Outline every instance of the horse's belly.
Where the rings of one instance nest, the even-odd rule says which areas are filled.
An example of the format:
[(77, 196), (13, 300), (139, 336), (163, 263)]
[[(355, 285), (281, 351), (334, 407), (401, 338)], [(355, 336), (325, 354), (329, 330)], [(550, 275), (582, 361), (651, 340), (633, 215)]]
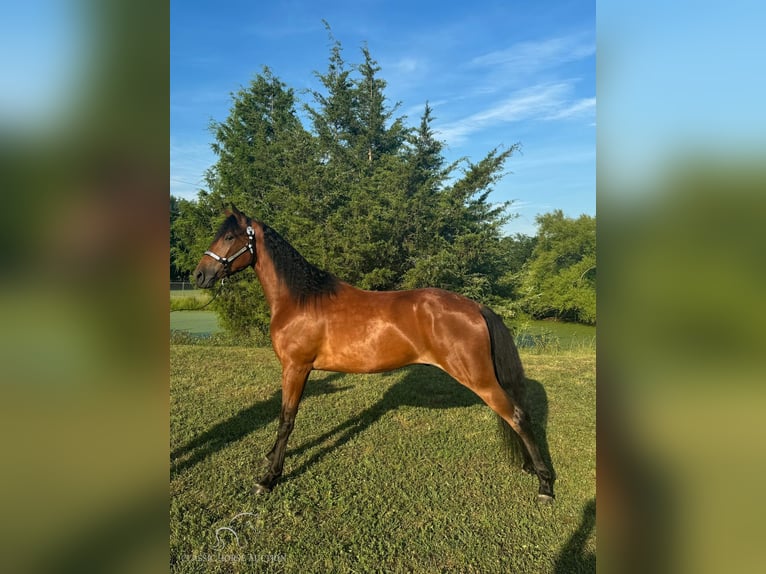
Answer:
[(329, 333), (314, 363), (315, 369), (354, 373), (366, 373), (388, 371), (413, 363), (421, 362), (417, 342), (389, 324), (377, 324), (372, 320), (363, 325), (348, 329)]

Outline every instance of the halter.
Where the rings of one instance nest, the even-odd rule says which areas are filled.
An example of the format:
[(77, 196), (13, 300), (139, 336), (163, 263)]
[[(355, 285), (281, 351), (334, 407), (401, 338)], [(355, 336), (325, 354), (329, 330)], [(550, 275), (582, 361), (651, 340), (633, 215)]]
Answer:
[(253, 262), (255, 259), (254, 247), (253, 242), (255, 233), (252, 226), (248, 225), (246, 231), (248, 238), (248, 243), (240, 249), (235, 254), (230, 257), (222, 257), (209, 250), (204, 253), (223, 265), (227, 275), (229, 272), (229, 267), (232, 262), (246, 251), (249, 251), (253, 257)]

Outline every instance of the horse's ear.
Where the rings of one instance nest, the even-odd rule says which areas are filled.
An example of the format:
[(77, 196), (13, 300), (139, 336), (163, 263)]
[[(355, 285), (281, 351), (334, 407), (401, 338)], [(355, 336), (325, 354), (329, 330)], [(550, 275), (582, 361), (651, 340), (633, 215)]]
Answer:
[(243, 213), (238, 210), (236, 206), (232, 203), (231, 206), (231, 212), (229, 213), (233, 213), (238, 219), (245, 219), (246, 217)]

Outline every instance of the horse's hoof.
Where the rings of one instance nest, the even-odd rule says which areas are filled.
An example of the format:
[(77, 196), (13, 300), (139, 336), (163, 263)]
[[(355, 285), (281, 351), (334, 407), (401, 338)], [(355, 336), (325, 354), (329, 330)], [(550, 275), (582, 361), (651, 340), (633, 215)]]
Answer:
[(546, 504), (548, 505), (553, 504), (555, 500), (554, 496), (546, 494), (539, 493), (538, 496), (538, 502), (542, 504)]
[(263, 494), (267, 494), (271, 492), (271, 488), (261, 483), (257, 483), (253, 490), (254, 493), (259, 495)]

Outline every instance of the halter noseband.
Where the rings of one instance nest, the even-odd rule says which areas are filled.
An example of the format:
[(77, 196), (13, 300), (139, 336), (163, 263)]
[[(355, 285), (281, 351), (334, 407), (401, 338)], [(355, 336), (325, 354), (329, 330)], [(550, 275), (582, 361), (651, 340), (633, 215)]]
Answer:
[(246, 231), (248, 238), (248, 243), (233, 255), (230, 257), (221, 257), (213, 252), (208, 250), (203, 254), (209, 256), (224, 266), (224, 269), (228, 275), (229, 267), (232, 262), (246, 251), (249, 251), (253, 257), (253, 262), (255, 259), (254, 247), (253, 242), (255, 233), (252, 226), (248, 225)]

